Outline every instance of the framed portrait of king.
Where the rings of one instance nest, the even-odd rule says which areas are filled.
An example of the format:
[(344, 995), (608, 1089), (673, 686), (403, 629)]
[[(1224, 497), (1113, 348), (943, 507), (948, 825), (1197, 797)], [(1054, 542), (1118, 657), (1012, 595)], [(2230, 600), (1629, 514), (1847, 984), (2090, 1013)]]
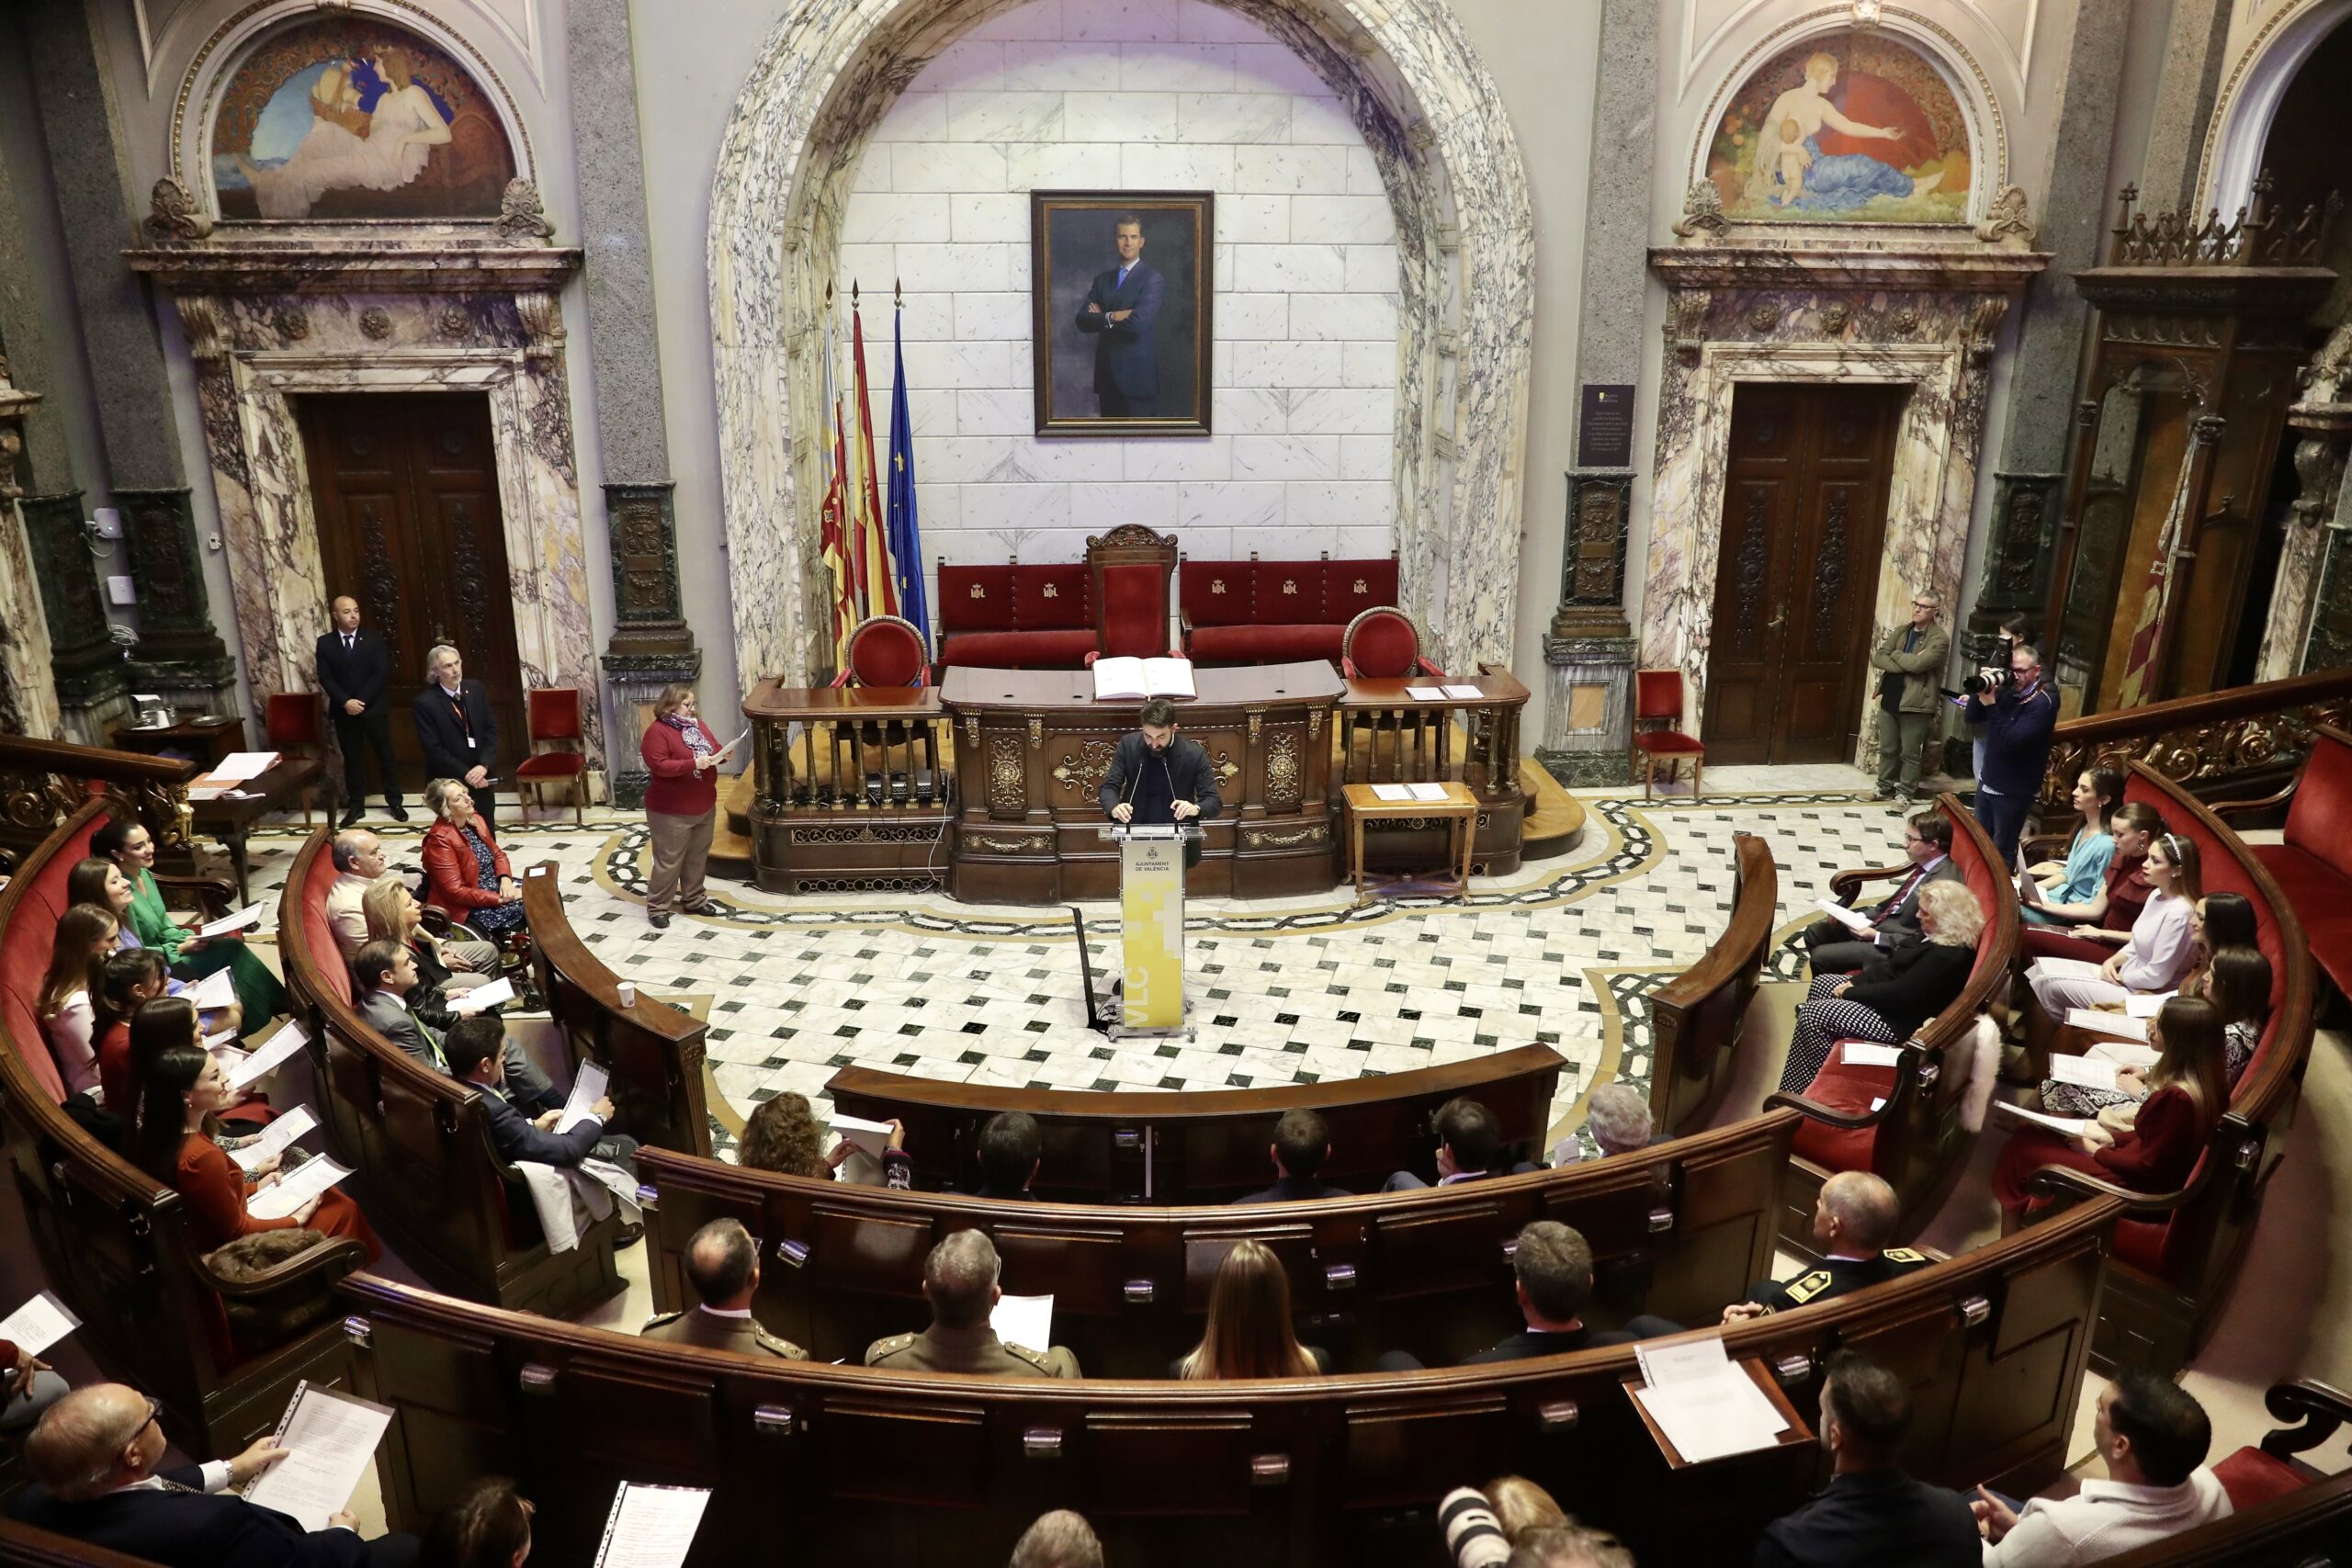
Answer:
[(1205, 191), (1035, 191), (1032, 195), (1035, 434), (1042, 435), (1197, 435), (1209, 434), (1212, 320), (1213, 194)]

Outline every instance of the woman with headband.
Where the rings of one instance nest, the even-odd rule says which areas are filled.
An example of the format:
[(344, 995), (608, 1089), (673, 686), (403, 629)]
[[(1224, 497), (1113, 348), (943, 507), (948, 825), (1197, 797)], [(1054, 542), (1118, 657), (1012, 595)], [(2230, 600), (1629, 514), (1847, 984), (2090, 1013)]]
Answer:
[(2131, 929), (2131, 939), (2099, 966), (2095, 976), (2071, 973), (2064, 960), (2037, 959), (2026, 972), (2038, 1003), (2054, 1022), (2064, 1022), (2069, 1010), (2123, 1002), (2131, 994), (2161, 994), (2176, 990), (2198, 956), (2192, 914), (2201, 894), (2199, 850), (2193, 840), (2165, 831), (2150, 843), (2143, 870), (2153, 890)]

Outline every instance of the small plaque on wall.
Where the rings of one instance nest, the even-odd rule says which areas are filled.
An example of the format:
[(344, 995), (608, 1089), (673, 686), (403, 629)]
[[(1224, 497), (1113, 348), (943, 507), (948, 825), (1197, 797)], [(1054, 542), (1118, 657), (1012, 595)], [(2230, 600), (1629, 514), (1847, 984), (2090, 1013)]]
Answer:
[(1626, 384), (1585, 383), (1582, 388), (1577, 462), (1579, 468), (1626, 468), (1632, 466), (1634, 385)]

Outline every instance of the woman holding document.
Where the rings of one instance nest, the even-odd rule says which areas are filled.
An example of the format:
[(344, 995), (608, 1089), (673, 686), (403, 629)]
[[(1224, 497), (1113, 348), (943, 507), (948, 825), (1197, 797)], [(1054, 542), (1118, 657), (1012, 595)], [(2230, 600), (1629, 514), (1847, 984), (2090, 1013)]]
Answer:
[(256, 1030), (283, 1010), (285, 992), (281, 983), (249, 948), (240, 931), (206, 939), (172, 919), (152, 871), (156, 852), (151, 831), (139, 822), (117, 819), (96, 830), (89, 844), (92, 854), (112, 862), (131, 886), (126, 919), (142, 945), (161, 952), (175, 978), (194, 981), (225, 967), (229, 969), (241, 1008), (242, 1032)]
[(641, 740), (640, 752), (650, 775), (645, 803), (650, 839), (651, 868), (649, 876), (646, 905), (649, 921), (655, 930), (667, 929), (673, 906), (691, 916), (718, 913), (705, 891), (705, 870), (714, 830), (718, 770), (734, 743), (722, 747), (714, 733), (697, 716), (695, 692), (684, 683), (665, 686), (655, 704), (655, 716)]

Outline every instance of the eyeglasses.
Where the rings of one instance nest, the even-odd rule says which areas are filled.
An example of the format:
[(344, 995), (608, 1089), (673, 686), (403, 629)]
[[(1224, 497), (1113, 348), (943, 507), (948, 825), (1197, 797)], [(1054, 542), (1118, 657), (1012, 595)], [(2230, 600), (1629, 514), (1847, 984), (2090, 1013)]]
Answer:
[(152, 1396), (142, 1396), (149, 1411), (146, 1416), (133, 1430), (122, 1439), (121, 1447), (126, 1447), (137, 1441), (150, 1427), (159, 1423), (163, 1406), (158, 1400)]
[(1916, 609), (1923, 609), (1932, 611), (1939, 609), (1940, 605), (1936, 602), (1914, 600), (1912, 607)]

